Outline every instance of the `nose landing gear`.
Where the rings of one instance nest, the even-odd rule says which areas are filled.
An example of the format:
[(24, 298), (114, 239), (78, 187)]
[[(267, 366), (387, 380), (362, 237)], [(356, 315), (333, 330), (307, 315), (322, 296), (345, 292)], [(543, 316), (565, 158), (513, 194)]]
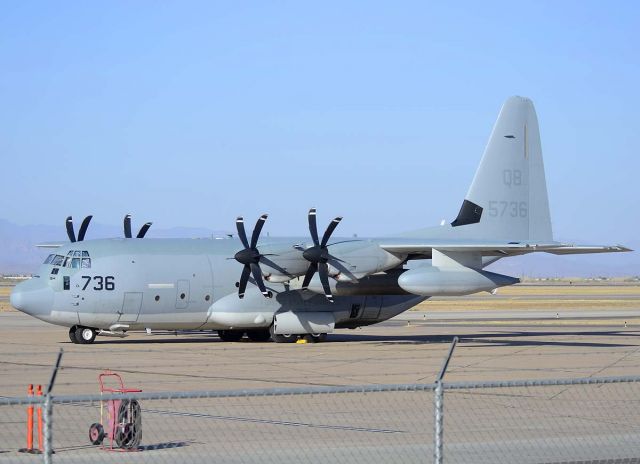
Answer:
[(69, 337), (72, 343), (77, 344), (92, 344), (96, 338), (97, 332), (95, 329), (81, 326), (74, 326), (69, 329)]

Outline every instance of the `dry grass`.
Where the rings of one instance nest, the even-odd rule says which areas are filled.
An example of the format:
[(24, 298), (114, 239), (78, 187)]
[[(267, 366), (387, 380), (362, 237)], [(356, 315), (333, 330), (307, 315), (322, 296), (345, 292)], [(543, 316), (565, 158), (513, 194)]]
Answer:
[(416, 310), (437, 311), (504, 310), (547, 310), (610, 309), (627, 309), (640, 308), (640, 285), (580, 285), (574, 286), (540, 285), (531, 286), (525, 285), (502, 288), (498, 290), (498, 298), (486, 292), (478, 293), (464, 298), (448, 297), (430, 299), (412, 309)]

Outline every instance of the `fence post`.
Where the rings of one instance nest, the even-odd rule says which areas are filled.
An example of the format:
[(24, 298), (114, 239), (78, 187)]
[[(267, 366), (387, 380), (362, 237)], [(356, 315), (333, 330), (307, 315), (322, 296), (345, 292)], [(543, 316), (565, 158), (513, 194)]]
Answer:
[(443, 439), (444, 431), (443, 427), (444, 423), (444, 396), (443, 379), (456, 346), (458, 342), (458, 338), (456, 335), (453, 339), (440, 371), (435, 382), (436, 387), (434, 391), (434, 464), (443, 464)]
[(52, 399), (50, 394), (45, 395), (44, 410), (44, 464), (51, 464), (52, 460), (53, 449), (52, 444), (52, 436), (53, 404)]
[(444, 390), (443, 389), (442, 383), (439, 379), (436, 383), (436, 387), (434, 391), (434, 464), (443, 464), (443, 424), (444, 420), (443, 395)]
[(63, 354), (63, 349), (61, 348), (59, 352), (54, 366), (52, 370), (51, 376), (45, 393), (44, 412), (44, 464), (51, 464), (54, 452), (52, 444), (53, 409), (53, 403), (51, 394), (59, 368)]

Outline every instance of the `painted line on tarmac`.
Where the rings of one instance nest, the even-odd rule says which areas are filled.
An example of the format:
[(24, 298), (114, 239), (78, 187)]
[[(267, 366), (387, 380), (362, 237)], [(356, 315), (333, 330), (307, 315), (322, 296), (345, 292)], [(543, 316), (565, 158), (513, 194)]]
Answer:
[(192, 413), (164, 410), (155, 410), (143, 408), (142, 411), (146, 413), (151, 413), (165, 415), (187, 417), (234, 421), (267, 424), (287, 426), (327, 429), (377, 433), (391, 434), (402, 433), (407, 433), (402, 430), (379, 429), (350, 426), (333, 425), (286, 421), (245, 417), (214, 415), (202, 413)]

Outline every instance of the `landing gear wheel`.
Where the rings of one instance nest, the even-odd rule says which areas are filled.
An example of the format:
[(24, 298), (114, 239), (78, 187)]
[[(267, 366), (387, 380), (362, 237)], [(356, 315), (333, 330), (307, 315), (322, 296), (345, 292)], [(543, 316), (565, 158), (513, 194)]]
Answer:
[(98, 423), (95, 423), (90, 426), (89, 431), (89, 438), (90, 442), (94, 445), (101, 445), (103, 441), (105, 436), (104, 429), (102, 425)]
[(263, 329), (265, 330), (255, 330), (247, 331), (246, 333), (249, 339), (254, 342), (265, 342), (269, 341), (271, 337), (271, 332), (267, 329)]
[(298, 340), (298, 336), (294, 334), (276, 334), (274, 331), (274, 325), (271, 325), (269, 330), (271, 338), (274, 342), (279, 343), (294, 343)]
[(69, 338), (72, 343), (76, 344), (80, 343), (76, 337), (76, 334), (77, 326), (72, 326), (69, 330), (68, 335), (69, 333)]
[(75, 332), (75, 337), (79, 344), (92, 344), (96, 337), (97, 333), (95, 329), (85, 327), (77, 326)]
[(122, 400), (119, 408), (117, 417), (118, 421), (116, 426), (115, 439), (117, 446), (123, 449), (133, 449), (138, 447), (141, 441), (142, 435), (142, 426), (141, 409), (137, 400)]
[(218, 330), (218, 335), (221, 340), (225, 342), (236, 342), (241, 340), (244, 334), (244, 331), (232, 330)]
[(309, 343), (316, 343), (324, 341), (326, 339), (327, 335), (326, 333), (319, 333), (315, 334), (308, 334), (304, 336), (305, 340)]

